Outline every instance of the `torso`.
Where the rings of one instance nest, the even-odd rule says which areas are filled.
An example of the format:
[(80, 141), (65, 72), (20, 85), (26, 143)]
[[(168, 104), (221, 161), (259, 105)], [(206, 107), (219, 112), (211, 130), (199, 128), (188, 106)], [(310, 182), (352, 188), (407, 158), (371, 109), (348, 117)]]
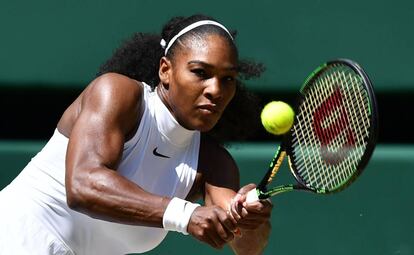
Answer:
[[(220, 178), (220, 174), (211, 174), (211, 172), (216, 171), (226, 165), (230, 165), (234, 164), (232, 159), (222, 147), (204, 135), (203, 135), (200, 142), (199, 159), (197, 170), (197, 174), (192, 187), (186, 198), (190, 201), (195, 201), (203, 198), (206, 179), (206, 175), (213, 176)], [(78, 116), (82, 109), (82, 101), (85, 94), (89, 93), (90, 87), (88, 87), (78, 97), (66, 110), (59, 121), (57, 127), (60, 133), (70, 138), (71, 131), (75, 122), (76, 122)], [(141, 108), (139, 116), (131, 116), (131, 119), (137, 120), (128, 134), (126, 134), (126, 141), (132, 138), (139, 127), (143, 111)], [(139, 82), (125, 77), (123, 79), (127, 79), (135, 86), (131, 86), (131, 89), (142, 91), (143, 84)], [(234, 180), (236, 181), (230, 185), (233, 190), (238, 189), (238, 180)], [(141, 106), (142, 98), (137, 98), (137, 104)], [(217, 156), (221, 158), (221, 160), (211, 160)], [(141, 92), (136, 94), (142, 94)]]
[[(91, 249), (100, 254), (113, 254), (110, 249), (119, 250), (128, 249), (128, 251), (145, 251), (153, 248), (165, 237), (165, 230), (157, 228), (148, 228), (140, 226), (136, 228), (130, 225), (118, 224), (92, 219), (86, 215), (69, 209), (66, 202), (65, 187), (65, 158), (67, 146), (71, 133), (82, 110), (82, 102), (92, 87), (88, 87), (68, 108), (63, 115), (57, 127), (57, 132), (52, 139), (19, 176), (8, 189), (13, 196), (13, 191), (23, 186), (26, 194), (32, 194), (37, 209), (31, 208), (22, 208), (30, 205), (26, 202), (20, 210), (25, 211), (36, 211), (37, 219), (41, 219), (42, 228), (48, 229), (74, 250), (87, 250), (86, 254), (94, 254)], [(167, 185), (152, 185), (159, 188), (153, 191), (147, 187), (149, 192), (163, 196), (176, 196), (194, 201), (206, 196), (210, 186), (225, 187), (236, 191), (238, 183), (234, 178), (235, 167), (231, 157), (224, 148), (206, 137), (201, 138), (198, 134), (196, 143), (192, 143), (192, 152), (187, 151), (176, 156), (184, 159), (176, 158), (174, 162), (186, 162), (187, 169), (181, 167), (177, 168), (177, 173), (181, 172), (184, 181), (177, 185), (177, 176), (172, 175), (173, 178), (164, 178)], [(144, 154), (151, 158), (152, 154), (152, 147), (148, 149), (140, 144), (134, 144), (140, 124), (144, 119), (143, 114), (144, 109), (137, 106), (138, 110), (133, 110), (126, 126), (130, 128), (125, 132), (126, 142), (123, 149), (133, 148), (128, 152), (124, 151), (118, 171), (120, 175), (134, 173), (135, 160), (124, 159), (130, 155), (140, 155)], [(131, 90), (143, 90), (142, 85), (125, 77), (120, 78), (132, 81)], [(154, 183), (158, 182), (150, 168), (144, 167), (148, 171), (143, 171)], [(61, 213), (55, 214), (41, 208), (50, 208), (51, 206)], [(136, 104), (142, 106), (142, 97), (136, 96)], [(223, 198), (222, 192), (214, 197)], [(127, 248), (124, 244), (116, 246), (126, 242), (131, 247)], [(152, 138), (158, 136), (153, 132)], [(138, 177), (135, 182), (140, 185)], [(105, 245), (94, 245), (98, 242)], [(149, 160), (156, 163), (155, 158)], [(10, 225), (14, 222), (10, 217)], [(180, 133), (174, 137), (181, 137)], [(143, 95), (138, 91), (137, 95)], [(173, 189), (167, 187), (179, 187)]]

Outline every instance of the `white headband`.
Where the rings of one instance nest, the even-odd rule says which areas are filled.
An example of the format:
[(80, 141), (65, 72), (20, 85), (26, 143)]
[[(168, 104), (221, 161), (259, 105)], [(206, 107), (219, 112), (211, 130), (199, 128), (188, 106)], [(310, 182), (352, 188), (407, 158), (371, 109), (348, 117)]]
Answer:
[(169, 42), (167, 46), (166, 47), (166, 42), (163, 38), (160, 43), (163, 48), (165, 47), (165, 54), (163, 55), (167, 55), (169, 49), (178, 38), (185, 33), (197, 27), (204, 25), (214, 25), (219, 27), (226, 31), (232, 40), (233, 40), (233, 38), (229, 31), (221, 24), (217, 22), (210, 20), (203, 20), (191, 24), (183, 29), (172, 38)]

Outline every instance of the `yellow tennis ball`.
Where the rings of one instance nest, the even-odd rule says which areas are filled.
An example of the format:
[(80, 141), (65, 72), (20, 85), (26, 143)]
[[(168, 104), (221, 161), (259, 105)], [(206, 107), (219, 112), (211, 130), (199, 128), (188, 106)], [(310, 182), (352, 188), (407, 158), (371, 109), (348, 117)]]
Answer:
[(294, 117), (294, 112), (292, 108), (286, 103), (281, 101), (272, 101), (265, 105), (261, 113), (261, 120), (262, 124), (266, 130), (268, 132), (275, 135), (280, 135), (285, 133), (290, 130), (291, 126), (293, 125)]

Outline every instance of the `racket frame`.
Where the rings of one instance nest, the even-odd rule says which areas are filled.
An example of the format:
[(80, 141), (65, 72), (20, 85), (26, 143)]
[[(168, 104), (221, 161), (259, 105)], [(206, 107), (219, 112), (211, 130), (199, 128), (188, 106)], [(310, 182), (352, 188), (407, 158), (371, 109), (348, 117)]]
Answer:
[[(367, 146), (361, 159), (353, 175), (341, 185), (335, 189), (331, 190), (323, 189), (318, 189), (308, 186), (300, 176), (292, 158), (293, 157), (292, 138), (293, 130), (291, 129), (284, 135), (283, 135), (281, 143), (274, 156), (270, 164), (267, 172), (258, 185), (256, 189), (258, 199), (264, 199), (277, 194), (294, 190), (305, 190), (320, 194), (326, 194), (335, 193), (341, 191), (353, 183), (358, 176), (360, 176), (368, 163), (374, 151), (378, 135), (378, 116), (377, 103), (372, 84), (368, 76), (362, 68), (355, 62), (349, 59), (340, 58), (335, 60), (329, 61), (319, 66), (306, 78), (296, 102), (295, 107), (295, 113), (303, 101), (305, 97), (303, 93), (306, 88), (327, 68), (333, 65), (346, 65), (362, 77), (366, 92), (369, 99), (369, 108), (371, 117), (370, 119), (369, 136), (367, 140)], [(272, 180), (274, 178), (286, 156), (288, 157), (289, 169), (296, 180), (298, 184), (290, 184), (277, 186), (270, 189), (266, 187)], [(295, 118), (293, 127), (297, 123), (297, 119)]]

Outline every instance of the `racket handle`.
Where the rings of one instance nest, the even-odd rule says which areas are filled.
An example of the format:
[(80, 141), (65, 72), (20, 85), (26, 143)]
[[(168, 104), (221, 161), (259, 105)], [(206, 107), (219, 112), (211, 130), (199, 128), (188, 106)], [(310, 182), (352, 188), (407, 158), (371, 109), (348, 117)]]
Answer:
[(254, 202), (259, 200), (259, 195), (258, 197), (259, 192), (256, 188), (251, 190), (246, 194), (246, 202), (249, 203)]

